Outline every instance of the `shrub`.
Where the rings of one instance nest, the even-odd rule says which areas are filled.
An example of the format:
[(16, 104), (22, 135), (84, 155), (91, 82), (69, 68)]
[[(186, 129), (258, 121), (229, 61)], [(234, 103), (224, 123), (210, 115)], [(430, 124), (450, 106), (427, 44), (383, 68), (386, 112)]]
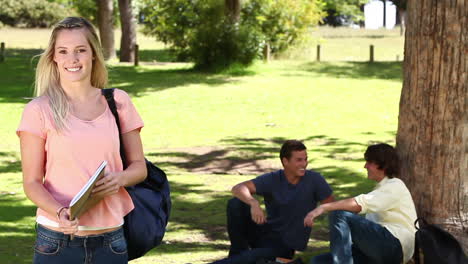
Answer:
[(241, 15), (238, 21), (234, 21), (227, 17), (224, 1), (218, 0), (143, 0), (146, 6), (142, 11), (146, 16), (144, 33), (155, 36), (160, 40), (171, 45), (171, 50), (179, 60), (194, 60), (196, 68), (211, 69), (225, 68), (234, 63), (249, 65), (256, 58), (260, 56), (262, 49), (266, 43), (270, 44), (272, 52), (280, 52), (295, 44), (308, 30), (312, 26), (317, 24), (320, 20), (322, 14), (319, 3), (313, 0), (246, 0), (242, 1)]
[(308, 0), (250, 0), (245, 3), (242, 10), (242, 16), (246, 23), (257, 25), (265, 37), (265, 41), (269, 43), (273, 53), (283, 52), (287, 49), (303, 39), (308, 33), (310, 28), (318, 24), (324, 14), (321, 9), (322, 5), (320, 1)]
[(245, 66), (251, 64), (260, 54), (264, 43), (263, 38), (260, 32), (256, 32), (257, 29), (249, 26), (240, 26), (237, 24), (232, 24), (226, 21), (215, 26), (205, 26), (196, 31), (193, 41), (189, 43), (190, 47), (189, 51), (196, 64), (194, 68), (213, 70), (215, 71), (227, 68), (231, 65), (238, 63)]
[(62, 5), (44, 0), (0, 0), (0, 22), (12, 26), (35, 27), (49, 27), (68, 14), (68, 12)]

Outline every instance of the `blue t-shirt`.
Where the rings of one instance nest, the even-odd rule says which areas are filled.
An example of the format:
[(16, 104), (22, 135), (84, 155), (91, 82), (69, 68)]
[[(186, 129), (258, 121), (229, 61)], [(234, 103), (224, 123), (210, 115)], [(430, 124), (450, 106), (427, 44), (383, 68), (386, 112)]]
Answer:
[(256, 188), (256, 193), (264, 197), (267, 214), (267, 223), (274, 232), (278, 232), (281, 236), (284, 244), (293, 249), (302, 251), (306, 248), (308, 240), (310, 236), (311, 228), (304, 226), (304, 219), (308, 212), (316, 208), (317, 202), (325, 199), (331, 195), (332, 191), (330, 187), (323, 177), (319, 173), (308, 170), (298, 183), (294, 185), (288, 182), (283, 170), (273, 172), (262, 175), (252, 180)]

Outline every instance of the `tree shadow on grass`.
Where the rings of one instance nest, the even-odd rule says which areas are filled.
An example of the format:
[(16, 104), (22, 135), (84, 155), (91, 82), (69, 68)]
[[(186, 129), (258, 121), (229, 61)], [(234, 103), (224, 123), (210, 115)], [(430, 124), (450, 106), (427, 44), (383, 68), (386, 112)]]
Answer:
[(178, 242), (163, 243), (154, 249), (149, 252), (144, 256), (150, 256), (159, 255), (160, 253), (167, 254), (179, 254), (182, 252), (203, 252), (213, 250), (221, 250), (226, 251), (229, 249), (228, 246), (221, 244), (217, 244), (193, 242), (188, 242), (176, 241)]
[[(192, 184), (185, 184), (177, 182), (171, 182), (171, 197), (173, 205), (170, 219), (170, 223), (177, 224), (178, 228), (183, 228), (189, 230), (197, 230), (202, 231), (205, 235), (205, 241), (214, 241), (220, 239), (227, 239), (225, 223), (225, 208), (228, 199), (232, 197), (230, 193), (210, 189), (209, 186), (200, 185), (196, 186)], [(199, 194), (203, 197), (203, 201), (191, 200), (186, 197), (194, 194)], [(169, 225), (169, 230), (172, 228)]]
[(267, 172), (273, 170), (273, 164), (267, 160), (273, 157), (269, 153), (258, 154), (244, 151), (247, 149), (233, 148), (210, 148), (203, 147), (199, 148), (193, 148), (182, 153), (180, 150), (172, 152), (152, 152), (147, 155), (152, 156), (157, 160), (157, 164), (164, 166), (174, 167), (185, 170), (192, 173), (215, 174), (239, 174), (243, 175), (248, 174), (255, 174), (261, 171)]
[[(184, 170), (188, 172), (210, 174), (227, 174), (254, 175), (264, 173), (278, 169), (281, 165), (278, 158), (281, 145), (286, 139), (285, 137), (263, 138), (254, 138), (231, 137), (221, 140), (219, 145), (215, 147), (200, 147), (188, 148), (166, 149), (160, 151), (148, 153), (156, 163), (161, 166)], [(302, 139), (309, 148), (309, 156), (313, 158), (319, 155), (339, 162), (346, 161), (364, 161), (363, 156), (364, 149), (368, 145), (360, 142), (350, 142), (322, 135), (306, 137)], [(313, 167), (313, 160), (311, 160), (310, 167)]]
[(21, 162), (16, 152), (4, 152), (0, 151), (0, 173), (12, 173), (21, 172), (22, 170), (21, 166)]
[(167, 89), (195, 84), (204, 84), (210, 86), (218, 86), (226, 83), (233, 82), (229, 76), (217, 75), (197, 72), (189, 68), (173, 69), (165, 69), (161, 68), (152, 69), (121, 65), (115, 65), (110, 67), (110, 72), (111, 87), (117, 87), (126, 91), (134, 96), (141, 96), (147, 92), (161, 91)]
[(143, 62), (172, 62), (176, 61), (175, 55), (171, 54), (171, 53), (169, 49), (147, 49), (143, 50), (139, 50), (139, 60)]
[(21, 197), (15, 193), (11, 194), (7, 192), (0, 192), (0, 212), (3, 212), (0, 216), (0, 222), (16, 222), (22, 220), (26, 217), (34, 216), (35, 214), (36, 206), (32, 205), (23, 205), (22, 203), (26, 198)]
[[(224, 241), (228, 240), (226, 231), (225, 218), (225, 208), (227, 201), (232, 196), (225, 192), (219, 192), (210, 188), (209, 186), (200, 184), (188, 184), (171, 181), (171, 188), (172, 209), (165, 237), (163, 244), (152, 250), (148, 255), (158, 255), (160, 251), (166, 254), (174, 254), (184, 252), (190, 252), (223, 251), (227, 251), (228, 247)], [(185, 234), (181, 237), (175, 234), (175, 238), (171, 239), (170, 232), (183, 233)], [(201, 201), (187, 198), (195, 195), (201, 195)]]
[(329, 77), (338, 78), (368, 79), (381, 79), (399, 81), (403, 81), (402, 62), (376, 62), (372, 63), (366, 62), (345, 62), (337, 64), (338, 63), (316, 62), (309, 62), (300, 66), (300, 69), (313, 73)]
[[(160, 91), (171, 88), (185, 86), (193, 84), (204, 84), (212, 87), (235, 81), (230, 77), (240, 75), (236, 72), (224, 74), (215, 74), (196, 71), (190, 68), (190, 65), (180, 66), (180, 64), (170, 64), (164, 67), (134, 67), (133, 65), (121, 63), (123, 64), (109, 65), (110, 87), (115, 87), (123, 89), (134, 96), (139, 96), (146, 92)], [(0, 63), (0, 102), (17, 103), (28, 103), (28, 98), (33, 97), (33, 85), (35, 73), (35, 67), (39, 58), (33, 59), (34, 56), (39, 54), (44, 51), (37, 49), (8, 49), (5, 62)], [(163, 50), (155, 50), (154, 53), (148, 52), (149, 56), (167, 56), (163, 58), (170, 59), (168, 53)]]
[[(31, 225), (31, 228), (11, 229), (5, 230), (0, 232), (15, 232), (14, 235), (0, 235), (0, 258), (2, 264), (9, 264), (32, 263), (34, 249), (35, 233), (34, 229), (34, 225)], [(22, 235), (15, 235), (21, 232), (25, 232), (26, 236)]]
[(25, 103), (29, 101), (23, 98), (31, 97), (33, 93), (34, 71), (35, 63), (37, 63), (37, 59), (33, 60), (33, 56), (40, 54), (43, 50), (35, 49), (6, 49), (6, 58), (4, 62), (0, 64), (0, 103), (4, 102), (9, 103)]
[[(31, 263), (32, 259), (34, 241), (35, 237), (33, 217), (35, 214), (36, 207), (32, 205), (23, 205), (24, 198), (19, 197), (18, 195), (1, 192), (0, 195), (0, 255), (1, 263)], [(31, 218), (31, 222), (27, 222), (23, 224), (25, 218)]]

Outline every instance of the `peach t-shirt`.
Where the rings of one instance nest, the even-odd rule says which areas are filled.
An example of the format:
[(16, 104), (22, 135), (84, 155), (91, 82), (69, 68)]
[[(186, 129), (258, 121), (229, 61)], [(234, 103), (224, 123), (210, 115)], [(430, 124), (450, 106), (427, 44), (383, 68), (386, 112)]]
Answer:
[[(109, 162), (105, 170), (109, 172), (122, 171), (123, 167), (119, 151), (119, 144), (118, 130), (113, 116), (104, 97), (100, 98), (106, 104), (106, 109), (100, 116), (90, 121), (82, 120), (68, 113), (66, 123), (69, 128), (59, 133), (54, 129), (54, 121), (47, 97), (42, 96), (32, 100), (25, 107), (21, 121), (17, 130), (18, 136), (21, 131), (32, 133), (45, 140), (45, 152), (46, 156), (44, 186), (58, 202), (67, 207), (74, 196), (81, 189), (103, 160)], [(118, 226), (123, 224), (123, 217), (134, 208), (131, 198), (123, 186), (117, 194), (106, 197), (94, 207), (80, 217), (79, 224), (84, 229), (97, 229)], [(122, 133), (126, 133), (136, 129), (140, 130), (143, 126), (143, 122), (131, 101), (127, 93), (121, 90), (115, 89), (114, 96), (120, 118)], [(47, 218), (47, 222), (56, 221), (56, 217), (39, 208), (37, 212), (37, 219)]]

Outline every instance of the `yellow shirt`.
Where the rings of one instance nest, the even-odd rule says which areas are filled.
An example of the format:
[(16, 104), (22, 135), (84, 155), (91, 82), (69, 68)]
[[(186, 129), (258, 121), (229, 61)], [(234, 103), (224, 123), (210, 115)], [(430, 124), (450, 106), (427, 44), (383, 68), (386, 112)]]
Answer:
[(372, 192), (354, 197), (356, 201), (362, 208), (361, 213), (366, 215), (366, 219), (379, 224), (386, 228), (394, 236), (400, 241), (402, 247), (405, 264), (411, 258), (414, 252), (415, 234), (416, 230), (414, 226), (414, 222), (417, 218), (415, 207), (410, 193), (403, 181), (397, 178), (390, 178), (386, 177), (380, 181)]

